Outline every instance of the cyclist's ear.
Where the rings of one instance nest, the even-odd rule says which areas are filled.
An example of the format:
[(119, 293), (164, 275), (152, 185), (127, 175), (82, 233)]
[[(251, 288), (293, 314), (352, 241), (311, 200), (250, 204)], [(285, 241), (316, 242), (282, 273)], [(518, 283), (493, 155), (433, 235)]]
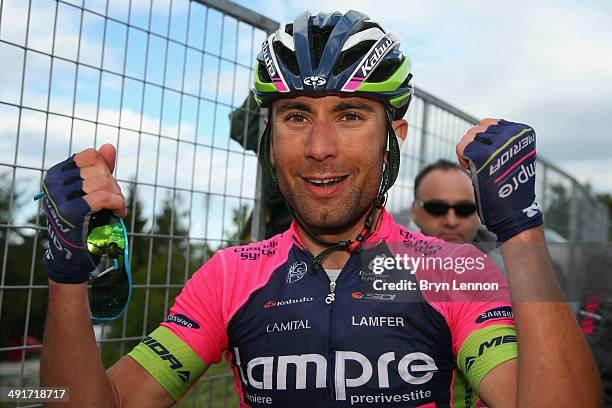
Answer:
[(408, 130), (408, 122), (404, 119), (399, 119), (401, 120), (397, 120), (393, 121), (392, 126), (395, 132), (396, 136), (402, 140), (403, 142), (406, 139)]

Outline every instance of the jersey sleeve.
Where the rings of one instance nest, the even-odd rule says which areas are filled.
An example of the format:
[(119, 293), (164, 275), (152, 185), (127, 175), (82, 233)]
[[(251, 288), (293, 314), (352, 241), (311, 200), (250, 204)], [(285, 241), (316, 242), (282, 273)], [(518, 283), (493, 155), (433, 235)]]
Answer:
[(444, 316), (450, 331), (452, 340), (452, 350), (459, 368), (477, 393), (481, 381), (489, 371), (504, 362), (517, 357), (517, 341), (508, 287), (505, 277), (488, 257), (471, 245), (453, 245), (444, 251), (444, 255), (453, 259), (457, 265), (464, 263), (466, 259), (475, 260), (474, 265), (482, 264), (482, 268), (475, 268), (458, 273), (452, 271), (443, 279), (449, 283), (449, 290), (444, 293), (431, 295), (429, 303)]
[(146, 337), (128, 354), (149, 372), (175, 400), (179, 400), (207, 369), (211, 364), (220, 362), (222, 351), (227, 348), (227, 338), (223, 313), (224, 271), (218, 254), (216, 254), (188, 280), (172, 306), (166, 321)]

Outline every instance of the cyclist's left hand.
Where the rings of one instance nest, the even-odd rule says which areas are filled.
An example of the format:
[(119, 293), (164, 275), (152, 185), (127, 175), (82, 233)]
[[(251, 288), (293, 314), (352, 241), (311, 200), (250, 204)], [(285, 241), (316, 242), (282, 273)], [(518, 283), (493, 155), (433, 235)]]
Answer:
[(482, 119), (479, 124), (469, 129), (456, 146), (456, 152), (460, 165), (470, 171), (475, 192), (479, 216), (488, 229), (496, 234), (500, 243), (523, 231), (542, 224), (542, 215), (535, 200), (535, 180), (536, 140), (535, 131), (527, 125), (496, 119)]

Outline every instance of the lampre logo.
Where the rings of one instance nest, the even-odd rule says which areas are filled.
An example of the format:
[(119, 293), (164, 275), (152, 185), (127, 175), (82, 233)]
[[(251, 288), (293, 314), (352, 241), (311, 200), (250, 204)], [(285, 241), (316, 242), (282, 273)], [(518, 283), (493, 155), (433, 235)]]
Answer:
[(311, 86), (321, 86), (325, 84), (326, 83), (326, 79), (322, 77), (316, 76), (310, 76), (303, 79), (304, 84)]
[(289, 305), (313, 301), (313, 298), (309, 297), (304, 297), (300, 299), (289, 299), (281, 301), (271, 300), (267, 301), (263, 306), (265, 309), (272, 308)]
[[(347, 388), (355, 388), (363, 386), (375, 376), (379, 389), (390, 388), (390, 374), (397, 375), (406, 383), (416, 385), (424, 384), (432, 379), (438, 368), (433, 358), (423, 352), (415, 352), (407, 354), (397, 361), (396, 354), (392, 351), (381, 354), (377, 360), (375, 370), (372, 362), (363, 354), (353, 351), (336, 351), (334, 356), (335, 366), (334, 378), (337, 400), (346, 400)], [(326, 382), (328, 363), (326, 358), (319, 354), (311, 354), (255, 357), (245, 364), (241, 363), (239, 348), (234, 346), (234, 353), (241, 380), (246, 385), (258, 389), (268, 390), (307, 389), (308, 385), (312, 386), (313, 380), (308, 381), (308, 374), (314, 374), (314, 388), (326, 388)], [(356, 363), (361, 366), (360, 374), (354, 378), (347, 378), (346, 371), (347, 364), (352, 366)], [(289, 365), (295, 366), (295, 384), (288, 384), (287, 377)], [(310, 365), (314, 370), (306, 368)], [(258, 373), (256, 378), (254, 372)]]
[(298, 281), (303, 278), (307, 272), (307, 266), (305, 262), (299, 261), (290, 266), (288, 272), (286, 282), (290, 284)]
[(501, 198), (507, 198), (520, 187), (520, 185), (527, 183), (531, 179), (535, 176), (535, 167), (536, 163), (533, 162), (526, 166), (522, 164), (521, 165), (518, 172), (513, 176), (509, 182), (501, 186), (498, 191), (498, 196)]

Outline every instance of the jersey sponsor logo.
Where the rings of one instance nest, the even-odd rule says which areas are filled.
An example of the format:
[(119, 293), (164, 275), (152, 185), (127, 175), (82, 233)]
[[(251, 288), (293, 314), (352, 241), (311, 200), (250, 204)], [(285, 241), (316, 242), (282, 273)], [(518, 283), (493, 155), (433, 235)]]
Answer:
[(200, 325), (195, 321), (182, 314), (177, 314), (175, 315), (168, 315), (166, 322), (170, 323), (174, 323), (182, 326), (190, 328), (199, 329)]
[(530, 133), (519, 141), (503, 152), (491, 166), (489, 171), (489, 175), (492, 175), (496, 172), (512, 158), (528, 146), (535, 142), (535, 134)]
[(299, 330), (306, 329), (310, 329), (311, 327), (308, 319), (303, 320), (294, 320), (290, 321), (278, 322), (273, 323), (266, 326), (266, 331), (270, 333), (271, 332), (278, 332)]
[(310, 76), (303, 79), (304, 84), (311, 86), (321, 86), (325, 84), (327, 80), (323, 77), (315, 76)]
[[(390, 375), (396, 375), (408, 384), (417, 385), (425, 384), (432, 379), (438, 368), (433, 358), (423, 352), (414, 352), (407, 354), (397, 361), (395, 352), (387, 352), (380, 355), (376, 362), (376, 370), (368, 358), (359, 352), (351, 351), (336, 351), (334, 357), (334, 381), (336, 393), (336, 400), (347, 400), (347, 389), (361, 387), (367, 383), (374, 377), (377, 381), (378, 389), (390, 388)], [(241, 363), (239, 348), (234, 346), (234, 354), (241, 381), (246, 385), (256, 389), (271, 390), (286, 390), (290, 387), (297, 390), (311, 388), (326, 388), (326, 383), (328, 363), (326, 358), (319, 354), (311, 354), (255, 357), (245, 364)], [(361, 365), (360, 375), (354, 378), (347, 378), (346, 371), (346, 365)], [(290, 365), (295, 369), (295, 384), (287, 384), (287, 372)], [(314, 373), (314, 379), (307, 376)], [(309, 366), (315, 370), (306, 370)]]
[(396, 294), (376, 293), (374, 293), (352, 292), (351, 297), (355, 299), (368, 300), (388, 301), (392, 301), (396, 298)]
[(163, 360), (168, 361), (170, 368), (175, 371), (183, 383), (187, 384), (189, 381), (190, 371), (186, 370), (178, 370), (183, 367), (182, 363), (164, 346), (160, 342), (153, 338), (148, 336), (141, 341), (146, 345), (154, 352)]
[(501, 186), (498, 191), (498, 196), (501, 198), (507, 198), (520, 187), (520, 185), (527, 183), (529, 180), (535, 176), (536, 169), (535, 168), (536, 163), (532, 162), (526, 166), (522, 164), (521, 165), (518, 172), (515, 174), (509, 182)]
[(270, 257), (276, 253), (277, 242), (267, 242), (269, 243), (258, 245), (254, 245), (235, 247), (233, 250), (234, 253), (240, 253), (240, 260), (246, 260), (251, 261), (259, 259), (263, 255)]
[(404, 247), (424, 256), (433, 256), (442, 249), (442, 245), (438, 242), (434, 242), (428, 241), (421, 239), (417, 239), (415, 235), (410, 231), (399, 228), (399, 234), (405, 239), (401, 242)]
[[(360, 404), (357, 406), (363, 406), (363, 404), (377, 404), (377, 406), (385, 406), (384, 404), (407, 402), (417, 402), (424, 399), (430, 398), (432, 395), (432, 391), (419, 389), (420, 390), (415, 390), (408, 393), (398, 394), (387, 394), (383, 393), (371, 395), (372, 394), (358, 395), (355, 394), (350, 396), (350, 405)], [(432, 407), (436, 405), (433, 402), (432, 404), (420, 405), (417, 407)], [(466, 406), (471, 406), (471, 404), (466, 404)]]
[(307, 272), (308, 268), (306, 263), (302, 261), (299, 261), (290, 266), (287, 275), (286, 282), (290, 284), (298, 281), (304, 277)]
[(513, 318), (513, 314), (511, 306), (503, 306), (497, 308), (491, 309), (485, 312), (481, 313), (475, 321), (475, 323), (482, 323), (489, 320), (503, 318)]
[(502, 344), (515, 343), (517, 342), (517, 335), (505, 335), (492, 338), (490, 341), (485, 341), (479, 345), (479, 351), (477, 356), (468, 356), (465, 361), (466, 369), (468, 372), (473, 365), (477, 357), (482, 356), (488, 349), (502, 345)]
[(279, 307), (289, 305), (310, 302), (314, 300), (312, 297), (305, 297), (305, 296), (299, 299), (289, 299), (280, 301), (274, 300), (270, 300), (265, 303), (264, 303), (263, 307), (266, 309)]
[(354, 326), (381, 327), (386, 327), (384, 326), (392, 327), (405, 326), (405, 322), (403, 317), (399, 316), (356, 316), (352, 315), (351, 320), (351, 324)]

